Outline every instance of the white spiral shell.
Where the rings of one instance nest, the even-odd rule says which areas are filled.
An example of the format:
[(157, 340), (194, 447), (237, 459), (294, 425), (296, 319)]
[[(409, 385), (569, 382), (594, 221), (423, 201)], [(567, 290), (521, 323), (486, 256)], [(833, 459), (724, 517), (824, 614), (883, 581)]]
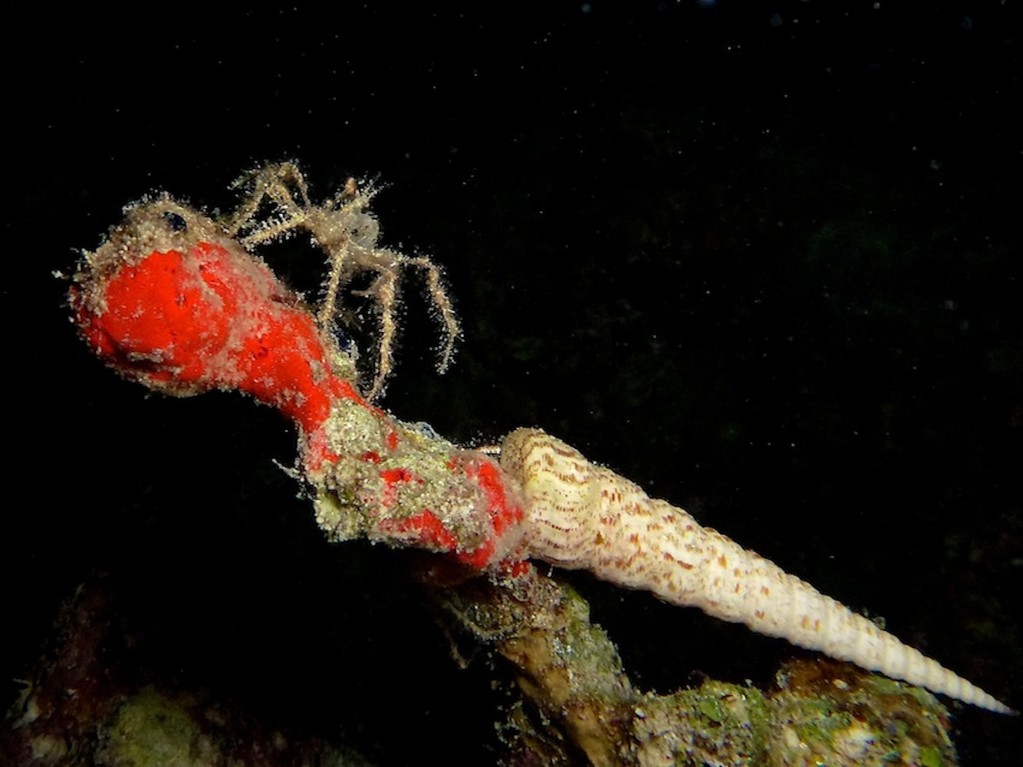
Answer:
[(715, 618), (746, 624), (751, 629), (862, 667), (999, 713), (1012, 713), (1011, 709), (968, 681), (960, 677), (805, 582), (712, 529), (702, 527), (687, 513), (661, 500), (651, 499), (640, 487), (605, 468), (590, 463), (575, 449), (537, 429), (518, 429), (507, 436), (501, 447), (501, 466), (520, 486), (526, 510), (528, 556), (560, 567), (587, 570), (602, 579), (625, 587), (648, 590), (671, 604), (698, 607)]

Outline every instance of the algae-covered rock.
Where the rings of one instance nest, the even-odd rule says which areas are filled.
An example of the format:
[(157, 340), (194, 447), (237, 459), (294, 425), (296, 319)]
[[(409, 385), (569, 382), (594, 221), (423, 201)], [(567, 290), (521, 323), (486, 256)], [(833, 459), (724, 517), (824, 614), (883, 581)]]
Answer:
[(770, 738), (770, 763), (781, 765), (867, 765), (948, 766), (957, 764), (956, 753), (948, 734), (948, 713), (932, 694), (924, 690), (868, 673), (850, 665), (824, 659), (788, 663), (778, 674), (779, 688), (772, 698), (773, 716)]
[(315, 764), (325, 767), (367, 767), (368, 762), (335, 738), (300, 732), (241, 701), (217, 698), (199, 689), (190, 689), (183, 679), (168, 678), (165, 670), (156, 668), (144, 649), (153, 641), (145, 629), (132, 624), (109, 581), (102, 579), (80, 587), (60, 610), (52, 642), (26, 689), (0, 726), (0, 764), (27, 767), (286, 767)]
[(559, 581), (532, 575), (511, 585), (477, 579), (448, 588), (440, 602), (457, 627), (482, 644), (491, 645), (509, 664), (521, 699), (512, 708), (503, 731), (509, 749), (506, 764), (560, 763), (565, 764), (714, 767), (838, 767), (881, 766), (954, 767), (957, 756), (948, 734), (948, 714), (934, 696), (919, 688), (873, 675), (848, 664), (817, 658), (790, 662), (779, 672), (775, 689), (766, 690), (714, 680), (667, 695), (644, 693), (632, 686), (613, 644), (602, 629), (590, 623), (588, 605), (574, 590)]
[(151, 688), (147, 688), (126, 700), (119, 709), (114, 720), (102, 738), (103, 744), (98, 755), (99, 762), (110, 767), (194, 767), (216, 763), (216, 749), (210, 738), (205, 735), (184, 706)]

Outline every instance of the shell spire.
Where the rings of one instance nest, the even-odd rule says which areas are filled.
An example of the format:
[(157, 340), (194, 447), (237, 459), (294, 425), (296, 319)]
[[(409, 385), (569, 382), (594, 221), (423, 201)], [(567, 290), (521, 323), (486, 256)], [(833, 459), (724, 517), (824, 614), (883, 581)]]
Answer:
[(519, 429), (508, 435), (501, 446), (501, 465), (520, 485), (530, 527), (527, 533), (528, 556), (563, 568), (588, 570), (598, 577), (621, 586), (647, 590), (671, 604), (698, 607), (715, 618), (742, 623), (761, 634), (782, 638), (788, 642), (995, 712), (1014, 713), (1008, 706), (830, 597), (712, 529), (702, 527), (687, 512), (650, 497), (636, 484), (586, 460), (577, 450), (537, 429)]

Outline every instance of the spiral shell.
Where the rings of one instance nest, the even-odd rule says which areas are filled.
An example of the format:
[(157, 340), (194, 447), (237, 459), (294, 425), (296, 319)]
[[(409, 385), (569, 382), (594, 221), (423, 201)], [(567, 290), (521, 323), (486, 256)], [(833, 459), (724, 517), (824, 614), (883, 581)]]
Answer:
[(687, 513), (661, 500), (651, 499), (639, 486), (605, 468), (590, 463), (578, 451), (538, 429), (518, 429), (506, 437), (501, 448), (501, 467), (520, 484), (528, 524), (527, 539), (529, 556), (559, 567), (588, 570), (598, 577), (621, 586), (650, 591), (671, 604), (698, 607), (715, 618), (747, 624), (753, 630), (829, 656), (1002, 714), (1012, 711), (995, 698), (806, 583), (712, 529), (702, 527)]

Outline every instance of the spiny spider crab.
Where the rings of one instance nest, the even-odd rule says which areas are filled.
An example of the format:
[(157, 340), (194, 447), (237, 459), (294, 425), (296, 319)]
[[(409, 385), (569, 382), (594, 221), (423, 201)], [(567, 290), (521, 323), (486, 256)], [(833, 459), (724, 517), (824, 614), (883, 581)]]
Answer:
[[(244, 175), (235, 182), (235, 187), (246, 189), (248, 195), (226, 225), (226, 232), (248, 250), (300, 230), (305, 230), (328, 256), (329, 269), (318, 317), (320, 326), (330, 329), (336, 320), (339, 292), (360, 272), (370, 272), (377, 275), (370, 286), (360, 293), (377, 302), (380, 326), (375, 375), (366, 396), (372, 401), (378, 398), (393, 371), (395, 342), (397, 334), (398, 285), (402, 270), (416, 267), (425, 273), (427, 291), (444, 327), (444, 339), (439, 351), (438, 370), (443, 373), (449, 365), (460, 328), (439, 268), (426, 256), (413, 257), (378, 246), (379, 222), (366, 210), (378, 190), (372, 185), (361, 187), (350, 177), (336, 195), (320, 204), (312, 203), (306, 180), (294, 162), (267, 165)], [(277, 209), (274, 215), (263, 217), (260, 212), (266, 200)]]
[[(295, 164), (269, 165), (245, 178), (251, 193), (225, 225), (165, 196), (132, 206), (97, 251), (85, 254), (71, 288), (71, 308), (83, 338), (104, 361), (133, 380), (174, 394), (194, 394), (211, 389), (237, 389), (279, 409), (298, 425), (300, 455), (295, 472), (313, 500), (317, 522), (332, 540), (358, 538), (432, 552), (441, 607), (469, 634), (492, 645), (517, 668), (524, 696), (595, 764), (748, 763), (743, 755), (791, 747), (792, 721), (820, 717), (820, 696), (853, 712), (844, 741), (820, 753), (817, 763), (862, 764), (869, 747), (888, 753), (908, 746), (887, 740), (884, 712), (865, 714), (863, 697), (836, 702), (834, 689), (860, 689), (847, 673), (831, 671), (804, 711), (788, 692), (769, 698), (753, 688), (715, 683), (669, 696), (652, 696), (633, 689), (607, 636), (589, 624), (584, 604), (557, 581), (538, 572), (530, 562), (584, 570), (620, 586), (650, 591), (669, 603), (700, 608), (711, 615), (996, 712), (1012, 713), (1008, 706), (806, 583), (630, 482), (539, 429), (517, 429), (504, 439), (497, 460), (485, 451), (462, 448), (392, 417), (360, 394), (330, 328), (341, 287), (358, 270), (377, 274), (372, 293), (382, 308), (380, 362), (369, 396), (377, 395), (391, 369), (396, 279), (405, 265), (422, 268), (447, 333), (441, 361), (446, 364), (458, 327), (435, 264), (377, 248), (377, 222), (365, 211), (370, 195), (349, 182), (335, 198), (315, 206)], [(329, 258), (330, 273), (318, 322), (249, 249), (298, 229), (306, 230)], [(892, 686), (869, 696), (912, 696), (912, 714), (939, 736), (941, 754), (953, 754), (934, 697)], [(267, 218), (260, 213), (267, 199), (276, 211)], [(538, 743), (526, 734), (527, 751)], [(709, 710), (712, 725), (700, 727)]]

